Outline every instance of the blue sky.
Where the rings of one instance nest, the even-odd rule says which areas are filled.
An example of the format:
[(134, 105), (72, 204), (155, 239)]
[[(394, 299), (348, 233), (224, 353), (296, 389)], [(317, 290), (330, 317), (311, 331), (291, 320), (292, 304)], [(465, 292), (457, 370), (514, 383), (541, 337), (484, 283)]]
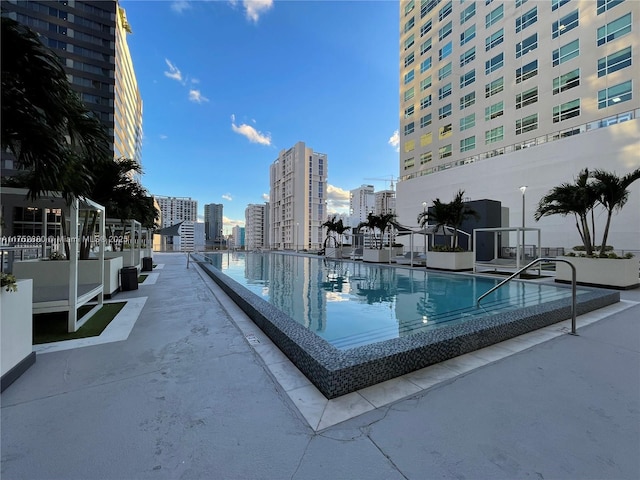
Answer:
[(203, 1), (158, 1), (120, 0), (134, 33), (127, 37), (144, 106), (143, 184), (152, 194), (191, 197), (197, 201), (200, 216), (206, 203), (224, 203), (225, 230), (236, 224), (243, 224), (246, 204), (264, 202), (269, 192), (269, 168), (282, 149), (288, 149), (299, 141), (328, 156), (329, 211), (347, 212), (349, 190), (368, 182), (383, 190), (389, 184), (372, 178), (393, 178), (398, 173), (397, 131), (399, 123), (398, 64), (398, 1)]

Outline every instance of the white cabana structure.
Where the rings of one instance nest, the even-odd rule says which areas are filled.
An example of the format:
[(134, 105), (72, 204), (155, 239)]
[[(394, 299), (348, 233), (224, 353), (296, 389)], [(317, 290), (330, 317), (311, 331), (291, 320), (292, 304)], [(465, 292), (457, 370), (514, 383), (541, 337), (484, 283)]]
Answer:
[[(6, 269), (20, 279), (32, 278), (33, 282), (33, 314), (57, 312), (68, 312), (68, 332), (75, 332), (102, 307), (104, 296), (104, 268), (105, 254), (104, 243), (105, 221), (105, 208), (87, 198), (76, 198), (67, 203), (58, 192), (49, 192), (34, 200), (27, 198), (27, 189), (3, 188), (1, 194), (3, 228), (2, 233), (2, 245), (12, 249), (14, 253), (22, 248), (32, 248), (37, 245), (42, 254), (33, 259), (12, 262)], [(93, 212), (97, 232), (87, 232), (86, 236), (80, 236), (80, 212)], [(77, 309), (96, 298), (97, 304), (79, 319)], [(68, 251), (68, 258), (61, 260), (49, 260), (50, 253)], [(81, 245), (95, 257), (88, 260), (79, 260)]]

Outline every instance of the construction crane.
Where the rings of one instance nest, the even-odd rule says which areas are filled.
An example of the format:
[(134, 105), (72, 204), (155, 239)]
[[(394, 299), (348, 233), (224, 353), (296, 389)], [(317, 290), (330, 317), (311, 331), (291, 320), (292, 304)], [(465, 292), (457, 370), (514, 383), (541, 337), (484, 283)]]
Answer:
[(364, 180), (369, 180), (380, 181), (389, 182), (389, 189), (394, 192), (394, 182), (397, 183), (398, 179), (398, 178), (393, 175), (389, 175), (385, 177), (375, 178), (364, 178)]

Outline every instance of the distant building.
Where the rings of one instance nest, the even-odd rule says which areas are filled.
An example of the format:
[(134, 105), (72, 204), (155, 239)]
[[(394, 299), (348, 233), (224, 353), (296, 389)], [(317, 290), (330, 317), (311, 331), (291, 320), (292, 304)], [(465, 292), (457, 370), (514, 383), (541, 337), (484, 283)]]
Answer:
[(179, 229), (180, 236), (163, 237), (161, 249), (172, 251), (193, 251), (195, 247), (194, 237), (195, 231), (194, 225), (197, 221), (197, 201), (193, 200), (189, 197), (177, 197), (161, 196), (155, 195), (154, 199), (158, 204), (160, 208), (162, 221), (161, 228), (169, 227), (177, 224), (183, 222)]
[(268, 211), (268, 204), (249, 204), (245, 210), (245, 229), (246, 249), (251, 251), (268, 248), (268, 243), (267, 239), (268, 235), (268, 223), (267, 219)]
[(396, 196), (395, 191), (391, 190), (382, 190), (384, 191), (375, 192), (374, 196), (375, 198), (375, 206), (374, 213), (377, 215), (395, 214), (396, 210)]
[(322, 248), (323, 240), (323, 224), (326, 218), (327, 181), (328, 160), (326, 154), (315, 152), (303, 142), (299, 142), (287, 150), (282, 150), (270, 169), (270, 247), (279, 250), (313, 250)]
[(204, 209), (205, 237), (207, 248), (212, 249), (217, 249), (222, 248), (225, 244), (223, 233), (223, 204), (211, 203), (213, 204), (205, 204)]
[(374, 185), (362, 185), (361, 187), (350, 190), (350, 216), (349, 225), (355, 227), (360, 223), (366, 220), (368, 214), (375, 211), (375, 202)]
[(194, 247), (195, 251), (203, 251), (206, 249), (205, 232), (205, 222), (194, 222)]
[(235, 249), (244, 249), (245, 245), (245, 227), (235, 226), (232, 229), (232, 238), (233, 242), (231, 247)]

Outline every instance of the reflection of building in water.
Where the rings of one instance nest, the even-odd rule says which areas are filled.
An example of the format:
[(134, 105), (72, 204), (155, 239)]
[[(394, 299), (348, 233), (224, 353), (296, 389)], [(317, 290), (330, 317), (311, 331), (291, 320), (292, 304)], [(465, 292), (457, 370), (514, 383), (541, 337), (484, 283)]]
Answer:
[(361, 269), (359, 273), (355, 274), (351, 281), (353, 286), (352, 293), (359, 297), (368, 304), (387, 302), (394, 303), (397, 291), (396, 269), (377, 265), (368, 265), (365, 269)]
[(434, 277), (430, 277), (426, 271), (410, 269), (397, 269), (397, 286), (398, 294), (395, 306), (396, 318), (398, 318), (398, 335), (402, 337), (430, 329), (429, 320), (433, 321), (438, 313), (430, 300), (446, 294), (446, 281)]
[[(290, 255), (272, 255), (273, 267), (266, 270), (271, 274), (268, 280), (270, 295), (270, 302), (275, 306), (310, 330), (316, 332), (323, 332), (326, 328), (326, 302), (324, 292), (321, 287), (325, 273), (321, 267), (322, 263), (314, 259)], [(293, 312), (302, 312), (302, 318), (296, 318)]]
[(247, 279), (247, 283), (252, 284), (267, 284), (267, 272), (269, 271), (270, 259), (270, 255), (260, 254), (245, 254), (245, 278)]

